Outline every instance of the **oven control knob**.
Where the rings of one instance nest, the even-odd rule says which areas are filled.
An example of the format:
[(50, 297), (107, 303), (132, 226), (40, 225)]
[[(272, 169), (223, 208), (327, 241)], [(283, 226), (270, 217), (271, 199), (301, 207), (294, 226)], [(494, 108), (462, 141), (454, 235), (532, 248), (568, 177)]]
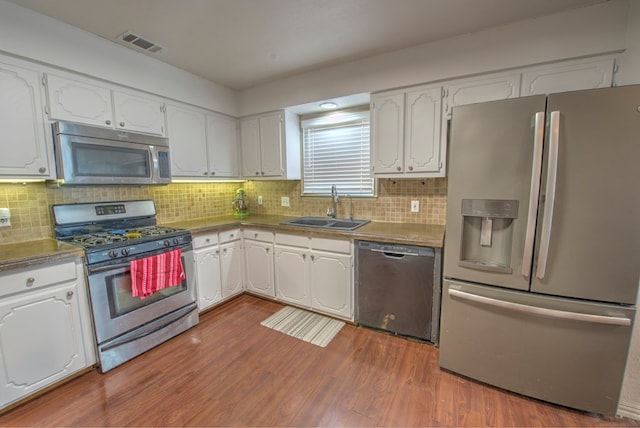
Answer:
[(174, 238), (173, 241), (174, 245), (178, 245), (179, 244), (179, 240), (176, 238)]
[(165, 247), (167, 247), (171, 245), (170, 241), (168, 240), (164, 240), (163, 244), (164, 244)]
[(118, 254), (116, 250), (110, 250), (108, 253), (109, 257), (111, 258), (115, 258), (119, 255)]
[(130, 249), (126, 248), (124, 248), (121, 250), (121, 254), (124, 256), (128, 256), (130, 252)]

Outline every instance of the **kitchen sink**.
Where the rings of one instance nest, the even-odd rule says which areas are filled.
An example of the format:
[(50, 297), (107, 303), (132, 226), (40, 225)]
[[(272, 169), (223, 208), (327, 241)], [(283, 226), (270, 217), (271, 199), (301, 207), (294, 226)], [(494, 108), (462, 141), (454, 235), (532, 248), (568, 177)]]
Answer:
[(370, 222), (370, 220), (359, 220), (339, 219), (316, 217), (302, 217), (282, 222), (281, 224), (286, 225), (318, 228), (340, 230), (354, 230)]

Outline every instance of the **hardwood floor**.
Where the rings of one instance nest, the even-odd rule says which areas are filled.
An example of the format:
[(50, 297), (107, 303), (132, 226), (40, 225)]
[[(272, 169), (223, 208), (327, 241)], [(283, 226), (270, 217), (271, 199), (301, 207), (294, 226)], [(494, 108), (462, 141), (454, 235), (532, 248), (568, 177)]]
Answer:
[(326, 348), (320, 348), (261, 326), (260, 322), (281, 308), (280, 304), (244, 295), (202, 316), (197, 327), (103, 375), (92, 371), (1, 416), (0, 425), (7, 426), (376, 426), (640, 426), (640, 422), (628, 419), (600, 418), (508, 393), (440, 370), (437, 363), (438, 352), (435, 347), (347, 324)]

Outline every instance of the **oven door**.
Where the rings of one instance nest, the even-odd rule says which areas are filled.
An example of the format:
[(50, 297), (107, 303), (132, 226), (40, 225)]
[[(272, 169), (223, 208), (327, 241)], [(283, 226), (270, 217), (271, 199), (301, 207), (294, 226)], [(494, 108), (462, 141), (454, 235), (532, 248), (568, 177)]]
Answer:
[(196, 302), (195, 275), (195, 267), (193, 254), (190, 243), (182, 252), (182, 261), (186, 278), (180, 285), (163, 289), (144, 299), (132, 296), (129, 261), (116, 265), (97, 267), (88, 267), (88, 278), (91, 303), (98, 345), (123, 334), (133, 329), (151, 322), (165, 315)]
[(56, 141), (56, 165), (58, 177), (66, 184), (162, 184), (170, 182), (169, 157), (168, 150), (163, 150), (151, 145), (129, 142), (116, 141), (70, 135), (58, 135)]

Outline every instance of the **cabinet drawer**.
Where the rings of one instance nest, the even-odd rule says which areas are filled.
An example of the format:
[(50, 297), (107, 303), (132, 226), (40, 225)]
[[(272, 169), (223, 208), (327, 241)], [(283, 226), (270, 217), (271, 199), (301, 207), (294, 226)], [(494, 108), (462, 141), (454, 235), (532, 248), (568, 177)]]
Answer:
[(219, 231), (220, 243), (223, 243), (239, 239), (241, 238), (241, 233), (240, 229), (230, 229), (232, 230), (228, 230), (220, 232)]
[(271, 231), (256, 229), (243, 229), (243, 236), (245, 239), (249, 239), (263, 242), (274, 243), (274, 233)]
[(76, 264), (71, 260), (70, 262), (53, 265), (11, 271), (0, 275), (0, 297), (3, 296), (21, 292), (28, 291), (76, 279)]
[(351, 252), (351, 245), (349, 240), (320, 238), (315, 237), (311, 239), (311, 248), (313, 249), (350, 254)]
[(200, 234), (193, 237), (193, 245), (194, 249), (196, 249), (214, 245), (218, 243), (218, 232), (208, 232), (206, 233)]
[(275, 240), (276, 244), (281, 244), (301, 247), (308, 248), (310, 240), (310, 238), (306, 236), (301, 235), (297, 235), (276, 233)]

